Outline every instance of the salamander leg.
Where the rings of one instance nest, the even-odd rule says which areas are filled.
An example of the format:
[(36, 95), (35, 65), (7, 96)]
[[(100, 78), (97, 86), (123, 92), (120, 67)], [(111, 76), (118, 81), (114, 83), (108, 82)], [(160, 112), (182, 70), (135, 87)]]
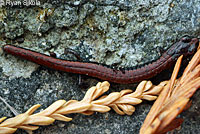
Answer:
[(75, 50), (67, 48), (67, 49), (64, 50), (64, 54), (71, 54), (75, 56), (77, 60), (78, 61), (82, 61), (82, 60), (79, 54), (77, 54), (77, 52)]

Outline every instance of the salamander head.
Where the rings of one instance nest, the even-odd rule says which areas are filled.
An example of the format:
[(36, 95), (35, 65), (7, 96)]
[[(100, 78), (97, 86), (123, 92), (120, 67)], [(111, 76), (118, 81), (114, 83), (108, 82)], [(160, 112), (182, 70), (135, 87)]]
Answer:
[(195, 53), (199, 44), (199, 42), (198, 38), (191, 38), (187, 36), (184, 37), (178, 42), (179, 44), (176, 50), (176, 53), (181, 55), (183, 54), (184, 56), (191, 55)]

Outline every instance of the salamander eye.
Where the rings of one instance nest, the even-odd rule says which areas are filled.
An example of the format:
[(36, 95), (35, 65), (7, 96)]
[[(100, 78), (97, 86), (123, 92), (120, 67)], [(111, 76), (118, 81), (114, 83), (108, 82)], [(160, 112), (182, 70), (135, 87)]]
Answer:
[(187, 49), (185, 48), (181, 48), (181, 52), (185, 52), (185, 49), (187, 52)]
[(181, 39), (183, 41), (181, 42), (188, 43), (191, 41), (191, 37), (190, 37), (187, 35), (185, 36)]

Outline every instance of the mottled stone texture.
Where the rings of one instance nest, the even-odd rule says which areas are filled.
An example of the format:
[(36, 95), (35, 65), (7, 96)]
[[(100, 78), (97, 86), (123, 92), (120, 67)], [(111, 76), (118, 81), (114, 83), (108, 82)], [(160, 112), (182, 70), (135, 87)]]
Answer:
[[(64, 54), (65, 49), (72, 49), (78, 53), (83, 61), (93, 61), (114, 66), (130, 67), (152, 61), (159, 57), (163, 51), (167, 49), (171, 44), (185, 35), (190, 35), (195, 37), (199, 37), (200, 31), (200, 0), (182, 0), (178, 1), (166, 0), (141, 0), (137, 1), (129, 0), (68, 0), (64, 1), (58, 0), (50, 0), (48, 1), (42, 0), (40, 6), (13, 6), (5, 5), (0, 10), (0, 46), (7, 44), (13, 44), (47, 54), (54, 51), (58, 57), (68, 59), (76, 59), (72, 54)], [(65, 100), (76, 99), (81, 100), (89, 87), (96, 84), (97, 80), (84, 76), (82, 78), (83, 83), (81, 87), (78, 84), (79, 75), (59, 72), (47, 69), (34, 64), (5, 54), (0, 55), (0, 94), (11, 105), (20, 112), (24, 112), (34, 104), (41, 103), (43, 109), (58, 99), (67, 99)], [(91, 116), (86, 116), (78, 114), (69, 115), (74, 119), (68, 123), (56, 121), (53, 125), (46, 127), (42, 127), (34, 133), (40, 133), (44, 134), (49, 133), (56, 134), (65, 133), (72, 134), (76, 133), (78, 134), (87, 133), (96, 134), (101, 133), (105, 134), (122, 133), (138, 133), (142, 123), (152, 104), (145, 102), (136, 108), (136, 112), (131, 116), (120, 116), (112, 111), (105, 114), (96, 113)], [(190, 110), (181, 115), (185, 120), (179, 133), (185, 134), (192, 133), (200, 133), (200, 114), (198, 109), (199, 105), (198, 96), (194, 97), (193, 105)], [(0, 101), (0, 117), (5, 116), (13, 116), (9, 109)], [(112, 84), (111, 91), (119, 91), (124, 88), (129, 88), (134, 89), (134, 85), (120, 85)], [(163, 78), (163, 74), (155, 78), (158, 83)], [(166, 70), (165, 77), (170, 75)], [(25, 133), (23, 130), (16, 133)]]

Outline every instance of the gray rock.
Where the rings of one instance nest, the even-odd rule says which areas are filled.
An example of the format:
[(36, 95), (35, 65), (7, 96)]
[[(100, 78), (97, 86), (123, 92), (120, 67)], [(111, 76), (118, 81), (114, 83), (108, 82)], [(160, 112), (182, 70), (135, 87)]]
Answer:
[[(158, 0), (154, 1), (150, 0), (142, 0), (138, 1), (126, 0), (95, 0), (91, 1), (83, 0), (71, 0), (67, 1), (53, 0), (49, 1), (43, 0), (39, 6), (34, 6), (18, 5), (14, 6), (4, 5), (0, 10), (0, 47), (5, 44), (9, 44), (16, 45), (42, 53), (47, 54), (51, 51), (56, 53), (59, 58), (76, 59), (73, 55), (69, 56), (63, 53), (65, 49), (72, 49), (79, 54), (83, 61), (91, 61), (105, 64), (117, 67), (129, 67), (143, 64), (157, 59), (162, 53), (161, 51), (165, 50), (184, 35), (190, 35), (195, 37), (199, 37), (200, 25), (200, 4), (198, 0), (193, 0), (189, 1), (185, 0), (179, 1)], [(67, 100), (74, 99), (81, 100), (88, 88), (96, 84), (98, 80), (86, 76), (82, 76), (84, 88), (78, 85), (79, 75), (67, 73), (59, 72), (45, 68), (9, 55), (3, 54), (0, 57), (0, 94), (7, 102), (21, 113), (24, 112), (34, 104), (41, 104), (39, 111), (46, 108), (50, 104), (59, 99), (63, 99)], [(89, 116), (74, 114), (68, 115), (74, 119), (70, 122), (63, 122), (57, 121), (52, 125), (46, 127), (42, 127), (34, 133), (50, 133), (54, 134), (65, 133), (81, 133), (101, 133), (105, 134), (120, 133), (138, 133), (141, 126), (152, 104), (151, 102), (145, 102), (136, 107), (136, 112), (131, 116), (120, 116), (112, 111), (104, 114), (99, 113)], [(189, 111), (187, 111), (181, 115), (185, 120), (181, 130), (176, 131), (183, 134), (192, 133), (199, 133), (198, 100), (198, 94), (194, 99), (194, 103)], [(5, 116), (12, 117), (13, 115), (9, 109), (0, 101), (0, 117)], [(127, 88), (134, 89), (136, 84), (125, 85), (111, 84), (111, 92)], [(167, 71), (152, 80), (159, 82), (165, 79), (169, 79), (170, 73)], [(25, 133), (24, 131), (18, 130), (17, 133)], [(24, 39), (20, 42), (16, 41), (20, 38)]]

